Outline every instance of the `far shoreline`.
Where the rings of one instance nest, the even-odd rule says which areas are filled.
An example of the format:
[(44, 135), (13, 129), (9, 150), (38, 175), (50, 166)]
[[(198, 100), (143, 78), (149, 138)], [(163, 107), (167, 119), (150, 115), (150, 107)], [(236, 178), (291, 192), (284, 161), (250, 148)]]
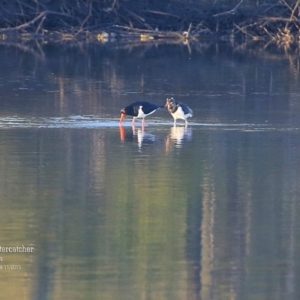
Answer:
[(235, 6), (229, 5), (230, 1), (225, 5), (218, 4), (218, 1), (210, 1), (200, 4), (195, 1), (180, 1), (152, 2), (146, 0), (142, 3), (138, 1), (128, 1), (120, 0), (106, 1), (106, 6), (100, 1), (77, 0), (75, 6), (67, 2), (58, 4), (53, 0), (37, 1), (36, 5), (30, 5), (24, 0), (13, 0), (5, 5), (0, 3), (0, 9), (6, 12), (0, 12), (0, 43), (34, 40), (89, 42), (123, 42), (134, 43), (138, 42), (145, 43), (180, 43), (187, 44), (207, 42), (223, 42), (245, 44), (259, 43), (265, 47), (271, 44), (286, 50), (299, 49), (300, 39), (300, 1), (290, 4), (286, 1), (281, 1), (251, 5), (246, 1), (242, 0), (238, 1)]

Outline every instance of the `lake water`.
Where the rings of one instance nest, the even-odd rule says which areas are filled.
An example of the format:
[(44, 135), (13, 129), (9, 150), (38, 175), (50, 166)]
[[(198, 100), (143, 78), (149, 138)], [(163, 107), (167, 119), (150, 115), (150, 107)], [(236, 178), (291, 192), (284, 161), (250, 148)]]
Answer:
[[(300, 138), (300, 104), (299, 57), (284, 53), (239, 50), (223, 45), (203, 45), (190, 48), (184, 45), (146, 45), (131, 47), (107, 45), (49, 44), (42, 45), (0, 45), (0, 52), (0, 247), (0, 299), (189, 299), (273, 299), (300, 299)], [(181, 121), (176, 128), (169, 113), (165, 108), (148, 117), (143, 131), (139, 120), (132, 129), (130, 118), (126, 118), (123, 127), (119, 126), (120, 109), (133, 101), (142, 100), (164, 104), (166, 98), (171, 96), (189, 105), (195, 111), (186, 128)], [(24, 253), (24, 247), (33, 249)]]

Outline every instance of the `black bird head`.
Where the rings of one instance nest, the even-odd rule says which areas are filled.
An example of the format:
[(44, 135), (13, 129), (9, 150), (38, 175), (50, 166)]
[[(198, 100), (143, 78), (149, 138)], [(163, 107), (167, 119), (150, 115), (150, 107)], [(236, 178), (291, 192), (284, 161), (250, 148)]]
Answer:
[(177, 104), (174, 98), (172, 96), (171, 98), (167, 98), (166, 101), (165, 107), (173, 106)]
[(134, 105), (137, 103), (133, 103), (127, 106), (122, 109), (121, 108), (120, 114), (121, 112), (120, 120), (120, 122), (121, 124), (124, 119), (126, 115), (133, 116), (137, 116), (138, 112), (139, 105), (138, 107), (138, 105)]
[(178, 104), (172, 96), (171, 98), (167, 98), (166, 101), (165, 107), (167, 107), (169, 112), (172, 113), (174, 113), (178, 108)]
[(171, 107), (177, 105), (177, 103), (173, 97), (169, 98), (167, 98), (166, 101), (165, 107)]

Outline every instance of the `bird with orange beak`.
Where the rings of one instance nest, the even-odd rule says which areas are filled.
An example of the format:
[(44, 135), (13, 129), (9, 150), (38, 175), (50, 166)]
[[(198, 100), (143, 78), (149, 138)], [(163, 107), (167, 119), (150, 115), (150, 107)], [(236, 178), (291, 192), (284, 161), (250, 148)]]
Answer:
[(165, 107), (163, 106), (165, 105), (160, 105), (143, 101), (137, 101), (127, 106), (121, 110), (120, 123), (119, 121), (120, 125), (121, 125), (126, 115), (131, 116), (133, 117), (132, 121), (132, 125), (133, 127), (135, 123), (135, 119), (140, 118), (142, 118), (142, 126), (144, 126), (145, 118), (147, 116), (154, 113), (157, 109)]
[(165, 107), (167, 107), (169, 112), (172, 116), (174, 120), (174, 126), (176, 126), (176, 121), (177, 119), (181, 119), (185, 121), (185, 124), (187, 127), (188, 123), (187, 118), (191, 117), (193, 116), (193, 112), (191, 108), (185, 104), (175, 101), (175, 100), (172, 96), (171, 98), (167, 98), (166, 101)]

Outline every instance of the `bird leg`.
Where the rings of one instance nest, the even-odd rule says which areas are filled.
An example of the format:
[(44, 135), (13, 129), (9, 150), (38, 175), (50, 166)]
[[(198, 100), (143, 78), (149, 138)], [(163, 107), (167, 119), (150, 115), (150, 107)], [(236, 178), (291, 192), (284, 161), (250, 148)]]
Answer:
[(144, 132), (144, 128), (145, 120), (143, 117), (142, 122), (142, 129)]

